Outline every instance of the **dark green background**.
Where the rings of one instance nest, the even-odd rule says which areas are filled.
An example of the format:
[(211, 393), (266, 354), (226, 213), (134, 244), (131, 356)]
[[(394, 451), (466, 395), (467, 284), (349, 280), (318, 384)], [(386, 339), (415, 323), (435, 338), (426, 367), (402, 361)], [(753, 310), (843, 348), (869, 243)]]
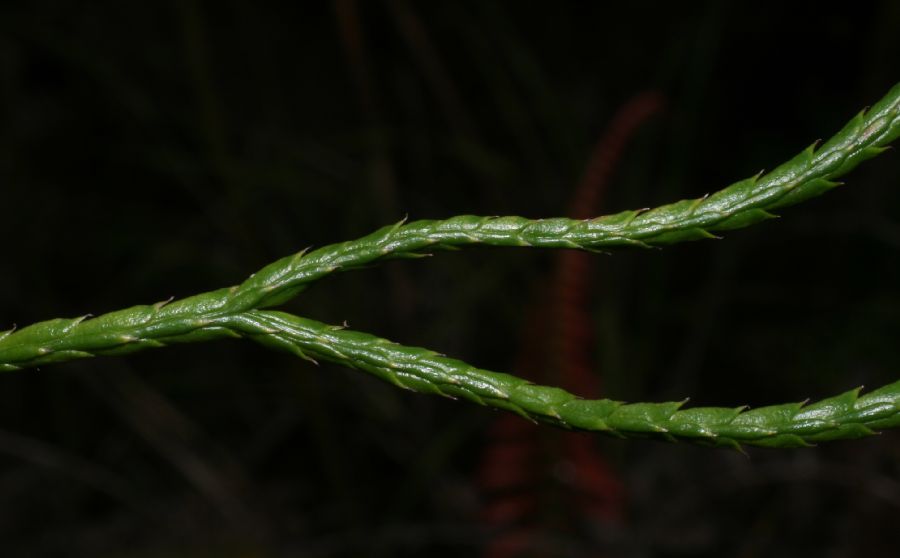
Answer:
[[(56, 2), (38, 0), (0, 4), (0, 225), (5, 267), (0, 275), (0, 326), (112, 310), (233, 284), (272, 259), (309, 246), (350, 239), (402, 218), (438, 218), (464, 213), (537, 217), (563, 214), (590, 152), (617, 108), (638, 92), (653, 88), (667, 97), (667, 112), (642, 129), (617, 167), (603, 212), (648, 206), (706, 193), (786, 160), (815, 139), (826, 137), (900, 79), (900, 3), (876, 2), (459, 2)], [(474, 480), (492, 411), (394, 389), (354, 372), (311, 364), (243, 342), (221, 342), (47, 367), (0, 376), (0, 552), (5, 556), (477, 556), (490, 535), (476, 519), (483, 499)], [(873, 387), (895, 380), (900, 369), (900, 155), (891, 151), (847, 176), (848, 186), (783, 213), (784, 218), (714, 241), (598, 257), (592, 304), (597, 365), (607, 396), (634, 401), (690, 397), (695, 404), (757, 405), (828, 396), (863, 384)], [(625, 520), (613, 525), (584, 525), (573, 519), (564, 493), (539, 517), (543, 556), (885, 556), (894, 552), (900, 504), (900, 436), (892, 434), (808, 450), (737, 453), (658, 443), (596, 440), (628, 489)], [(556, 261), (549, 252), (485, 249), (390, 264), (329, 279), (288, 305), (296, 312), (448, 353), (483, 367), (513, 372), (528, 304)]]

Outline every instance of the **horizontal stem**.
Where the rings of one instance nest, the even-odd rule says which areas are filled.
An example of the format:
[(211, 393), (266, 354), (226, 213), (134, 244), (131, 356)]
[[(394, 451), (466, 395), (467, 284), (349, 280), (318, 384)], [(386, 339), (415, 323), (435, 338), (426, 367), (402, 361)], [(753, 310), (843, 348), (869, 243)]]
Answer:
[(683, 402), (627, 404), (610, 400), (585, 400), (558, 388), (535, 385), (515, 376), (483, 370), (425, 349), (398, 345), (366, 333), (352, 331), (279, 312), (259, 310), (288, 300), (314, 281), (340, 270), (352, 269), (388, 258), (421, 256), (430, 251), (452, 249), (471, 245), (524, 246), (594, 250), (617, 247), (655, 246), (712, 237), (714, 232), (741, 228), (772, 217), (771, 211), (822, 193), (836, 186), (834, 180), (881, 151), (900, 134), (900, 85), (896, 86), (870, 110), (862, 112), (819, 149), (815, 145), (769, 173), (741, 181), (707, 197), (679, 202), (649, 210), (629, 211), (588, 220), (461, 216), (439, 221), (429, 220), (389, 226), (363, 238), (293, 255), (270, 264), (240, 285), (178, 300), (129, 308), (93, 318), (58, 319), (38, 323), (20, 330), (0, 333), (0, 370), (10, 370), (99, 355), (120, 354), (152, 347), (229, 337), (247, 337), (310, 359), (320, 358), (363, 370), (406, 389), (465, 399), (518, 413), (527, 418), (567, 428), (605, 432), (613, 435), (653, 437), (730, 446), (749, 444), (781, 447), (805, 445), (819, 441), (868, 435), (879, 429), (900, 426), (900, 381), (861, 396), (858, 389), (811, 404), (794, 403), (749, 410), (743, 407), (681, 409)]
[[(484, 370), (427, 349), (400, 345), (367, 333), (355, 331), (276, 311), (254, 310), (243, 313), (224, 315), (202, 324), (194, 323), (195, 328), (186, 335), (151, 339), (136, 337), (125, 347), (160, 346), (172, 343), (235, 337), (250, 338), (268, 347), (284, 350), (309, 360), (325, 360), (364, 371), (404, 389), (462, 399), (516, 413), (529, 419), (569, 429), (598, 432), (621, 437), (653, 438), (738, 448), (742, 444), (775, 447), (797, 447), (828, 440), (855, 438), (874, 434), (877, 430), (900, 426), (900, 381), (861, 396), (859, 388), (812, 404), (792, 403), (749, 410), (745, 407), (727, 408), (681, 408), (686, 401), (658, 403), (625, 403), (608, 399), (586, 400), (559, 388), (537, 385), (512, 375)], [(90, 356), (109, 353), (102, 350), (83, 350), (79, 356)]]
[(575, 220), (561, 218), (532, 220), (521, 217), (456, 216), (446, 220), (424, 220), (390, 226), (357, 240), (335, 244), (284, 258), (263, 268), (240, 285), (193, 296), (173, 302), (132, 307), (93, 318), (59, 319), (47, 321), (0, 335), (0, 372), (99, 354), (123, 353), (163, 344), (172, 339), (200, 341), (206, 338), (205, 326), (218, 318), (284, 303), (312, 283), (336, 271), (352, 269), (390, 258), (415, 257), (436, 250), (445, 250), (474, 245), (525, 246), (595, 250), (617, 247), (655, 246), (712, 237), (714, 232), (745, 227), (774, 216), (769, 212), (825, 192), (837, 184), (833, 181), (862, 161), (878, 154), (900, 134), (900, 83), (869, 110), (860, 113), (829, 141), (817, 149), (814, 145), (767, 174), (740, 181), (708, 197), (678, 202), (651, 210), (628, 211), (595, 219)]
[(246, 293), (249, 307), (259, 308), (277, 305), (311, 283), (337, 271), (352, 269), (390, 258), (416, 257), (432, 251), (454, 249), (475, 245), (601, 250), (611, 248), (661, 246), (680, 242), (714, 237), (713, 232), (742, 228), (773, 217), (772, 211), (821, 194), (838, 185), (835, 181), (863, 161), (880, 153), (900, 135), (900, 83), (869, 110), (861, 112), (830, 140), (818, 148), (814, 144), (789, 161), (771, 171), (735, 183), (711, 195), (666, 205), (650, 210), (633, 210), (587, 220), (557, 218), (533, 220), (515, 216), (495, 217), (463, 215), (444, 220), (423, 220), (392, 225), (359, 239), (331, 245), (274, 262), (263, 269), (238, 289)]
[(661, 403), (626, 403), (610, 400), (585, 400), (559, 388), (537, 385), (512, 375), (484, 370), (423, 348), (403, 346), (363, 332), (354, 331), (275, 311), (251, 311), (246, 314), (243, 326), (269, 333), (246, 333), (265, 345), (280, 348), (308, 358), (317, 358), (365, 371), (402, 388), (454, 398), (461, 398), (484, 405), (515, 412), (529, 419), (571, 429), (600, 432), (621, 437), (646, 437), (733, 447), (743, 444), (773, 447), (797, 447), (828, 440), (855, 438), (874, 434), (876, 430), (900, 426), (900, 381), (860, 396), (860, 388), (811, 404), (802, 402), (749, 409), (745, 407), (728, 408), (714, 407), (681, 409), (685, 401)]

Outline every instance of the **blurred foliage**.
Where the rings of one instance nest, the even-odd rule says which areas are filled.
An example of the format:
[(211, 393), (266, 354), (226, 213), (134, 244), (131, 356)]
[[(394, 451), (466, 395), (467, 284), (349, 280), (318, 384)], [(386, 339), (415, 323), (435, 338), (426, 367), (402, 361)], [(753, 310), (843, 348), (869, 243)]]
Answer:
[[(235, 283), (263, 263), (306, 246), (350, 239), (404, 217), (435, 218), (461, 214), (561, 215), (591, 151), (616, 108), (639, 90), (656, 89), (668, 97), (668, 113), (641, 132), (620, 162), (606, 201), (609, 212), (701, 195), (787, 159), (815, 138), (830, 135), (860, 107), (879, 98), (900, 77), (900, 6), (888, 0), (832, 10), (814, 2), (570, 3), (376, 1), (83, 3), (38, 0), (0, 3), (0, 179), (6, 271), (0, 275), (0, 319), (5, 326), (147, 303)], [(472, 477), (493, 412), (398, 390), (337, 367), (312, 365), (244, 342), (182, 347), (4, 375), (0, 380), (0, 545), (3, 556), (380, 556), (477, 554), (490, 536), (477, 521), (481, 497)], [(598, 327), (596, 354), (607, 397), (648, 400), (690, 397), (696, 404), (762, 404), (829, 395), (863, 383), (872, 387), (897, 379), (900, 320), (900, 157), (888, 154), (853, 172), (844, 188), (785, 212), (785, 218), (711, 242), (601, 257), (592, 308)], [(625, 482), (628, 514), (619, 524), (566, 525), (551, 531), (539, 556), (705, 556), (886, 555), (892, 547), (900, 496), (900, 450), (896, 433), (877, 438), (794, 452), (751, 451), (749, 456), (691, 447), (597, 439)], [(529, 299), (554, 262), (545, 252), (486, 249), (385, 266), (339, 277), (302, 295), (292, 311), (455, 355), (477, 365), (511, 372)]]

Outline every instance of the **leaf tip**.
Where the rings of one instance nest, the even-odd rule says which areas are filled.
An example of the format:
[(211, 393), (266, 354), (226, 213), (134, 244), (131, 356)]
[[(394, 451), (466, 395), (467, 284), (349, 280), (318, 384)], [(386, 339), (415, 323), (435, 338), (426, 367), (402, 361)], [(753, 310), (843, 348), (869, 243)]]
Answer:
[(811, 158), (813, 156), (814, 156), (816, 151), (822, 142), (822, 138), (818, 138), (812, 143), (804, 150), (804, 154)]
[(167, 299), (160, 301), (157, 302), (152, 305), (155, 311), (158, 311), (170, 303), (174, 300), (174, 296), (170, 295)]

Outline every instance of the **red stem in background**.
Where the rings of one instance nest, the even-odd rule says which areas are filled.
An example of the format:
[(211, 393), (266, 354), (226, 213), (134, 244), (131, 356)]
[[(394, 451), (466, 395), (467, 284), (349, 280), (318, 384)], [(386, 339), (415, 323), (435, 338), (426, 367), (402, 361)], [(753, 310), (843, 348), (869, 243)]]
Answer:
[[(624, 489), (620, 480), (596, 449), (590, 436), (574, 433), (559, 433), (554, 445), (556, 456), (547, 456), (541, 464), (541, 440), (536, 429), (518, 417), (503, 414), (493, 422), (478, 481), (481, 487), (489, 496), (482, 510), (482, 520), (490, 529), (504, 529), (486, 547), (484, 555), (489, 558), (511, 558), (535, 550), (539, 529), (534, 516), (539, 509), (539, 491), (548, 465), (567, 488), (566, 496), (574, 499), (579, 519), (600, 522), (620, 521), (624, 514)], [(600, 397), (600, 378), (592, 358), (594, 333), (589, 312), (591, 292), (596, 291), (592, 261), (589, 254), (568, 249), (560, 254), (549, 293), (535, 302), (527, 318), (516, 369), (523, 377), (554, 383), (587, 398)], [(639, 127), (663, 108), (664, 98), (657, 92), (647, 92), (636, 95), (618, 110), (604, 135), (595, 145), (584, 174), (572, 197), (568, 216), (577, 219), (591, 218), (600, 212), (610, 178), (624, 150)]]
[[(597, 289), (590, 287), (594, 278), (593, 260), (591, 255), (581, 251), (567, 250), (560, 253), (552, 286), (555, 330), (551, 332), (553, 339), (550, 354), (557, 355), (558, 360), (553, 368), (558, 374), (563, 386), (586, 398), (600, 397), (599, 376), (592, 360), (592, 342), (594, 335), (590, 314), (590, 293)], [(645, 92), (635, 96), (617, 111), (606, 133), (595, 146), (584, 174), (571, 200), (568, 216), (574, 219), (588, 219), (600, 213), (611, 176), (624, 150), (639, 127), (663, 107), (663, 96), (657, 92)]]

